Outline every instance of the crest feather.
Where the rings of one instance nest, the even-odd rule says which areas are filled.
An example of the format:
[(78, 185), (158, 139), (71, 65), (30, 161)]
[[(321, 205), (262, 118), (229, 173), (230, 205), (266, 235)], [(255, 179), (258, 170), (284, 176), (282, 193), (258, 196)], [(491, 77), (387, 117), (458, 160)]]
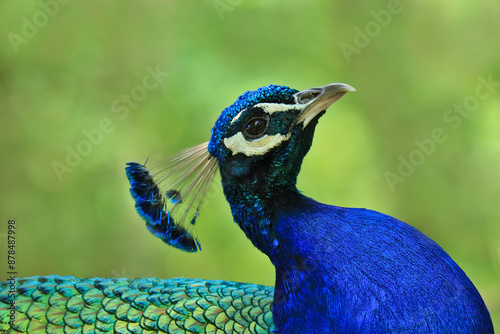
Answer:
[(151, 233), (168, 244), (185, 251), (194, 252), (201, 248), (198, 241), (191, 232), (197, 218), (210, 184), (218, 168), (218, 162), (208, 151), (208, 142), (184, 150), (149, 168), (142, 164), (134, 162), (127, 163), (126, 173), (131, 185), (130, 191), (136, 203), (135, 207), (140, 216), (146, 221), (146, 226)]

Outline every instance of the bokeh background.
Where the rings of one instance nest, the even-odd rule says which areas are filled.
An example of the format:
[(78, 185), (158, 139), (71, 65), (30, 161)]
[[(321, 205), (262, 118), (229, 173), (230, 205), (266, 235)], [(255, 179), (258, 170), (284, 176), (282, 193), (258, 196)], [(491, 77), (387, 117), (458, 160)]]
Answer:
[[(461, 266), (480, 290), (493, 316), (497, 330), (500, 326), (500, 64), (500, 2), (488, 0), (470, 2), (428, 1), (317, 1), (211, 0), (195, 2), (183, 1), (92, 1), (46, 0), (40, 1), (0, 1), (0, 126), (1, 142), (0, 207), (1, 275), (5, 274), (7, 219), (16, 219), (17, 276), (57, 274), (78, 276), (174, 277), (178, 276), (242, 281), (273, 285), (274, 275), (272, 264), (250, 244), (233, 221), (217, 180), (213, 183), (205, 210), (200, 214), (197, 233), (204, 251), (190, 255), (167, 246), (149, 234), (134, 208), (124, 170), (126, 161), (155, 161), (209, 139), (210, 130), (221, 110), (232, 103), (242, 92), (272, 83), (302, 89), (334, 82), (345, 82), (357, 88), (357, 93), (349, 93), (320, 120), (311, 152), (305, 160), (299, 180), (299, 189), (320, 201), (341, 206), (364, 207), (390, 214), (418, 228), (440, 244)], [(148, 74), (159, 70), (156, 88)], [(70, 151), (83, 153), (67, 161)]]

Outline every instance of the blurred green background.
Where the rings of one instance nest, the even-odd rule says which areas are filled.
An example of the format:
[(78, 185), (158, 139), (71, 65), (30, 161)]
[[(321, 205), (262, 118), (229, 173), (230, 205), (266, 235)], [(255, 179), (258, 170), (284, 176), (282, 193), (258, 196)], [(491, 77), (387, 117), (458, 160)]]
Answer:
[[(149, 234), (135, 211), (124, 171), (126, 161), (155, 161), (209, 139), (211, 127), (221, 111), (245, 91), (272, 83), (290, 86), (300, 90), (333, 82), (345, 82), (357, 88), (357, 93), (349, 93), (322, 118), (316, 132), (314, 145), (304, 163), (298, 189), (320, 201), (341, 206), (364, 207), (390, 214), (418, 228), (440, 244), (466, 272), (482, 294), (492, 314), (496, 327), (500, 329), (500, 84), (500, 2), (488, 0), (470, 2), (428, 1), (251, 1), (223, 0), (194, 2), (182, 1), (1, 1), (0, 6), (0, 45), (1, 171), (0, 176), (1, 254), (6, 254), (7, 219), (17, 220), (17, 270), (20, 276), (56, 274), (78, 276), (193, 277), (273, 284), (274, 276), (272, 264), (250, 244), (233, 221), (217, 180), (212, 186), (206, 208), (200, 215), (197, 233), (204, 251), (190, 255), (169, 247)], [(156, 69), (164, 73), (155, 88), (148, 74)], [(78, 158), (66, 162), (70, 150), (85, 153)], [(8, 270), (1, 255), (2, 275)], [(86, 135), (90, 134), (94, 141), (89, 145)], [(440, 135), (430, 140), (436, 130)]]

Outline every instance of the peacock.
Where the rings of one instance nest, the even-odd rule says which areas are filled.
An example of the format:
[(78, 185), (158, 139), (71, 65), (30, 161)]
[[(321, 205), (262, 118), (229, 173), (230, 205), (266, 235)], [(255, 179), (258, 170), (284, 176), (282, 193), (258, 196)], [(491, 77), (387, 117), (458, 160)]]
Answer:
[(161, 162), (154, 164), (132, 162), (127, 164), (126, 171), (137, 211), (144, 220), (149, 231), (164, 242), (183, 251), (194, 252), (202, 248), (194, 231), (204, 199), (214, 175), (219, 171), (224, 194), (235, 221), (255, 247), (267, 255), (275, 267), (275, 287), (269, 287), (246, 283), (179, 278), (168, 279), (86, 278), (51, 276), (24, 278), (2, 283), (0, 294), (0, 331), (10, 333), (380, 333), (493, 333), (492, 321), (482, 297), (464, 272), (440, 246), (413, 227), (387, 215), (369, 209), (340, 207), (320, 203), (300, 192), (295, 186), (302, 162), (311, 146), (317, 123), (328, 107), (354, 88), (345, 84), (335, 83), (299, 91), (285, 86), (271, 85), (245, 92), (230, 106), (222, 111), (212, 130), (210, 141), (183, 151)]

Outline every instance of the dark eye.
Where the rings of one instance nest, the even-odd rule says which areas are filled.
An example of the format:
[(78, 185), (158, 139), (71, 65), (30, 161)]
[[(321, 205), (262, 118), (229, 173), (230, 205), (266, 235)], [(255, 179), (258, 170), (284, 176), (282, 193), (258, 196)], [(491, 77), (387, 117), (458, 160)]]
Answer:
[(243, 130), (243, 134), (246, 139), (255, 139), (260, 137), (263, 136), (267, 129), (268, 125), (268, 120), (265, 118), (261, 117), (257, 117), (249, 120), (244, 126)]

